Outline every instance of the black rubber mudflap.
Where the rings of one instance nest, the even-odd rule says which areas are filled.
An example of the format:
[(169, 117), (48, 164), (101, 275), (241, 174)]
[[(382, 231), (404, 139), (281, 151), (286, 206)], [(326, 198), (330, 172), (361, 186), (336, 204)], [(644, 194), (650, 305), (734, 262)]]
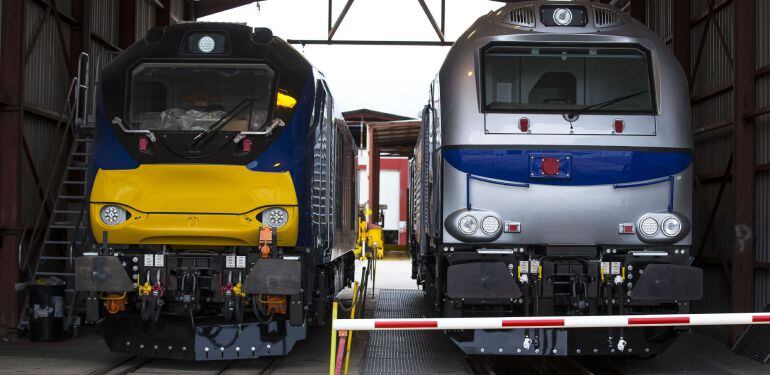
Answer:
[[(742, 334), (732, 349), (735, 353), (761, 362), (766, 364), (770, 358), (770, 325), (751, 325)], [(770, 303), (763, 308), (763, 312), (770, 312)]]

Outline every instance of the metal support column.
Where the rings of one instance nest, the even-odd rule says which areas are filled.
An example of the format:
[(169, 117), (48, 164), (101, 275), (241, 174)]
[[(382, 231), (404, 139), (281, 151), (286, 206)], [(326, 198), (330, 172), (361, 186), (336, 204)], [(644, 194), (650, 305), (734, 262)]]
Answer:
[(75, 0), (72, 4), (72, 16), (79, 22), (73, 26), (71, 38), (70, 59), (73, 64), (71, 68), (72, 71), (76, 71), (80, 54), (83, 52), (90, 54), (90, 43), (91, 31), (90, 22), (91, 0)]
[(754, 311), (755, 234), (755, 160), (756, 138), (755, 127), (747, 116), (755, 111), (756, 104), (755, 100), (756, 42), (756, 1), (734, 1), (735, 21), (734, 39), (739, 42), (735, 42), (734, 121), (734, 146), (733, 171), (735, 218), (734, 222), (735, 240), (732, 251), (731, 298), (733, 312)]
[(19, 236), (22, 224), (21, 211), (21, 176), (23, 97), (23, 79), (24, 75), (23, 52), (24, 39), (25, 3), (21, 1), (2, 1), (2, 29), (0, 33), (2, 40), (2, 49), (0, 49), (0, 74), (3, 78), (0, 82), (0, 153), (0, 246), (0, 328), (15, 329), (18, 322), (19, 308), (15, 285), (18, 281), (18, 254)]
[(161, 7), (156, 8), (156, 26), (167, 26), (171, 24), (171, 0), (160, 0)]
[(368, 141), (369, 159), (368, 172), (369, 194), (369, 206), (372, 212), (370, 222), (375, 223), (379, 221), (379, 203), (380, 193), (379, 189), (380, 183), (380, 151), (375, 141), (374, 128), (372, 127), (368, 127)]
[[(136, 4), (134, 0), (120, 0), (119, 7), (119, 47), (124, 50), (130, 46), (135, 42), (136, 34)], [(194, 7), (194, 4), (189, 6)]]
[[(692, 75), (691, 50), (691, 31), (690, 24), (691, 2), (689, 1), (672, 1), (673, 22), (673, 33), (672, 48), (675, 55), (681, 64), (689, 82), (693, 79)], [(641, 0), (633, 0), (635, 2)]]
[(632, 0), (630, 4), (630, 13), (631, 17), (637, 20), (643, 24), (646, 24), (646, 20), (647, 6), (648, 0)]

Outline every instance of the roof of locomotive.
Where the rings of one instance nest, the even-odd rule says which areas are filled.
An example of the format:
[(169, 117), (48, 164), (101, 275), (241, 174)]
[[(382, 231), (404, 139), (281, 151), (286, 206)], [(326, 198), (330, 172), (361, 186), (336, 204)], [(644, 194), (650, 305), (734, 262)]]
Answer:
[[(463, 44), (467, 42), (493, 36), (522, 34), (550, 36), (579, 34), (587, 36), (592, 34), (610, 36), (617, 36), (629, 38), (657, 38), (650, 30), (618, 8), (607, 4), (587, 1), (544, 1), (540, 0), (510, 3), (481, 17), (457, 40), (456, 44)], [(584, 22), (573, 22), (568, 25), (558, 25), (551, 21), (552, 10), (560, 8), (583, 9)]]
[[(135, 61), (142, 59), (162, 58), (167, 59), (181, 58), (190, 59), (269, 59), (282, 56), (304, 64), (308, 70), (310, 65), (300, 53), (283, 40), (273, 35), (271, 30), (267, 28), (253, 28), (243, 24), (215, 22), (190, 22), (152, 28), (143, 39), (139, 40), (124, 51), (109, 64), (104, 70), (104, 74), (109, 74), (113, 69), (123, 70)], [(196, 34), (220, 34), (225, 36), (223, 50), (206, 53), (188, 50), (187, 43)]]

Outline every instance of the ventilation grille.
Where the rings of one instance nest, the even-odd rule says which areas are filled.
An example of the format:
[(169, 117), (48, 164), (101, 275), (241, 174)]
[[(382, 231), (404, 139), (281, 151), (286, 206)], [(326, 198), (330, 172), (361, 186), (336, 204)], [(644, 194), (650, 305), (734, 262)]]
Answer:
[(598, 7), (594, 7), (594, 20), (595, 28), (602, 28), (618, 26), (624, 24), (621, 14), (613, 10), (606, 8)]
[(516, 26), (527, 27), (535, 27), (535, 13), (533, 4), (528, 6), (526, 6), (514, 9), (510, 12), (510, 16), (508, 20), (505, 20), (509, 23)]

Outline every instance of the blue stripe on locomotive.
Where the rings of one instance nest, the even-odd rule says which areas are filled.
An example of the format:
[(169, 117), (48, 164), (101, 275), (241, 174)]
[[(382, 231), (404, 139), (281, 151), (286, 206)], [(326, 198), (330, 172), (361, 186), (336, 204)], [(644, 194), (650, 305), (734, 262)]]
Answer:
[[(308, 198), (310, 194), (308, 181), (312, 159), (313, 138), (310, 133), (311, 127), (310, 121), (314, 102), (314, 79), (311, 75), (307, 80), (292, 117), (278, 137), (271, 145), (246, 167), (253, 171), (276, 172), (290, 172), (298, 198), (298, 211), (304, 215), (300, 220), (299, 234), (296, 246), (312, 246), (311, 222)], [(95, 139), (91, 151), (91, 163), (89, 169), (88, 190), (89, 194), (96, 172), (100, 169), (108, 170), (135, 169), (140, 164), (129, 154), (118, 140), (114, 127), (106, 116), (100, 87), (97, 92), (96, 125)]]
[[(551, 149), (535, 150), (495, 149), (451, 148), (442, 151), (447, 162), (461, 172), (483, 177), (516, 182), (534, 184), (575, 186), (592, 185), (621, 184), (671, 176), (681, 172), (691, 165), (693, 157), (690, 151), (603, 150), (557, 150)], [(571, 176), (563, 178), (543, 178), (531, 175), (531, 156), (546, 156), (550, 154), (569, 155), (571, 159)]]

